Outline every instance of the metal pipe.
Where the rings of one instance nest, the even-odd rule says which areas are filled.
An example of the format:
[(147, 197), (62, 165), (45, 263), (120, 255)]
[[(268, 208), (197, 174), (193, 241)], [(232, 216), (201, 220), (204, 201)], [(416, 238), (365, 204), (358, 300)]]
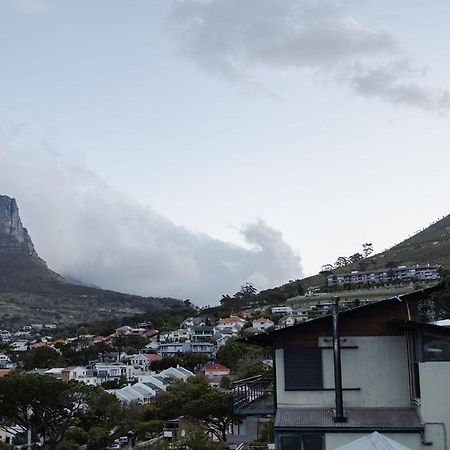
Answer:
[(335, 422), (346, 422), (346, 417), (344, 416), (343, 403), (342, 378), (341, 359), (340, 341), (339, 318), (339, 304), (340, 298), (336, 296), (334, 300), (333, 321), (333, 345), (334, 367), (335, 393), (336, 413), (334, 419)]

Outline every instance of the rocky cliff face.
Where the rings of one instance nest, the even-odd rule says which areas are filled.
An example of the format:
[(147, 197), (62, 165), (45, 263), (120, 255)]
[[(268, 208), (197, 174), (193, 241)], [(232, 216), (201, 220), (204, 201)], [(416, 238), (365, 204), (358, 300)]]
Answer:
[(36, 252), (32, 241), (28, 233), (26, 228), (23, 227), (20, 217), (18, 208), (15, 199), (6, 196), (0, 195), (0, 257), (5, 257), (10, 258), (16, 256), (31, 256), (37, 260), (41, 261)]

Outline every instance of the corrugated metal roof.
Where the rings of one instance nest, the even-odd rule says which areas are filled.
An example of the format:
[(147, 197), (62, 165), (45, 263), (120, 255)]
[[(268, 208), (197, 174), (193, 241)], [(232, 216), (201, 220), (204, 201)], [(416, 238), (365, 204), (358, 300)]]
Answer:
[(339, 423), (335, 423), (333, 419), (334, 415), (333, 409), (311, 408), (305, 408), (301, 409), (278, 409), (276, 415), (275, 428), (294, 429), (355, 429), (377, 431), (419, 431), (423, 429), (423, 425), (417, 411), (413, 408), (349, 408), (344, 410), (344, 414), (347, 418), (347, 422)]

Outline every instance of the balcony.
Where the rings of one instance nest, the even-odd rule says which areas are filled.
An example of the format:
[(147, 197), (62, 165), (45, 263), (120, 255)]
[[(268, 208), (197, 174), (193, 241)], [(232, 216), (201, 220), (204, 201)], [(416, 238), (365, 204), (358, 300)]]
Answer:
[(274, 383), (272, 378), (266, 378), (261, 375), (237, 381), (233, 383), (232, 390), (234, 397), (234, 405), (235, 413), (246, 416), (251, 415), (274, 414), (275, 410), (274, 403)]

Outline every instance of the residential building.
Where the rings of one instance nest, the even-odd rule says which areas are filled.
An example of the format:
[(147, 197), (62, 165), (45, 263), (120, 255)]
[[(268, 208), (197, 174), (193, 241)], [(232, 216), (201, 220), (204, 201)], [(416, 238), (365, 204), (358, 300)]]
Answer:
[(108, 390), (106, 391), (116, 396), (118, 399), (120, 401), (128, 406), (140, 404), (145, 404), (149, 402), (156, 394), (156, 390), (150, 387), (146, 383), (139, 382), (132, 385), (123, 387), (123, 388), (115, 390)]
[(207, 320), (203, 317), (190, 317), (186, 319), (180, 324), (180, 328), (190, 328), (194, 326), (201, 326), (206, 325)]
[(18, 340), (16, 341), (11, 343), (10, 345), (11, 351), (16, 352), (25, 352), (28, 350), (29, 346), (29, 341), (25, 340)]
[(190, 339), (193, 341), (201, 341), (210, 340), (214, 337), (215, 333), (215, 328), (216, 327), (203, 325), (204, 326), (193, 326), (189, 328), (190, 334), (191, 335)]
[(264, 332), (273, 327), (275, 323), (271, 320), (263, 317), (262, 317), (255, 319), (252, 323), (252, 327), (259, 331), (260, 332)]
[(78, 366), (68, 366), (70, 367), (63, 368), (61, 371), (61, 380), (67, 382), (72, 380), (76, 380), (78, 381), (87, 377), (88, 371), (86, 367)]
[(272, 307), (271, 310), (272, 314), (291, 314), (292, 312), (292, 308), (288, 306), (274, 306), (276, 307)]
[[(334, 327), (339, 333), (340, 352), (333, 344), (333, 316), (328, 315), (287, 328), (246, 338), (246, 342), (258, 345), (272, 345), (275, 353), (274, 370), (276, 374), (274, 395), (276, 410), (275, 429), (277, 450), (334, 450), (374, 432), (379, 432), (411, 450), (424, 450), (431, 445), (434, 450), (448, 450), (447, 437), (450, 431), (450, 391), (447, 386), (450, 375), (450, 328), (418, 321), (418, 304), (442, 287), (440, 285), (341, 312), (338, 316), (340, 327)], [(341, 358), (341, 369), (333, 363)]]
[(134, 355), (129, 361), (131, 365), (142, 368), (144, 370), (149, 370), (153, 361), (158, 361), (162, 358), (157, 354), (153, 353), (140, 353), (142, 354)]
[(13, 367), (13, 364), (11, 360), (7, 355), (0, 353), (0, 369), (9, 369)]
[(175, 367), (171, 367), (166, 369), (162, 371), (159, 375), (177, 380), (186, 380), (189, 378), (194, 376), (194, 373), (183, 367), (179, 366)]
[(211, 343), (203, 342), (190, 342), (186, 342), (176, 343), (165, 343), (161, 344), (158, 350), (158, 354), (162, 357), (167, 356), (171, 356), (175, 355), (179, 353), (187, 353), (191, 352), (198, 353), (202, 353), (207, 354), (208, 358), (213, 359), (215, 355), (215, 345)]
[(283, 328), (292, 326), (296, 324), (296, 319), (291, 315), (285, 315), (279, 319), (277, 326), (279, 328)]
[(133, 366), (127, 365), (128, 364), (116, 363), (109, 364), (105, 363), (95, 363), (90, 367), (93, 376), (98, 378), (102, 382), (113, 380), (119, 380), (120, 378), (124, 378), (128, 381), (134, 379), (133, 370)]
[(235, 329), (239, 330), (242, 329), (245, 324), (245, 320), (237, 316), (232, 316), (225, 318), (220, 319), (216, 324), (216, 328), (220, 331), (224, 329)]
[(418, 265), (414, 266), (400, 266), (396, 268), (386, 268), (369, 271), (355, 271), (344, 273), (338, 273), (327, 276), (327, 283), (328, 287), (349, 284), (370, 283), (368, 284), (385, 283), (392, 281), (402, 281), (406, 282), (411, 281), (434, 281), (440, 279), (440, 274), (441, 266), (435, 265)]
[(230, 369), (220, 363), (214, 362), (204, 367), (201, 371), (209, 381), (211, 384), (216, 385), (220, 384), (221, 379), (225, 376), (230, 376)]

